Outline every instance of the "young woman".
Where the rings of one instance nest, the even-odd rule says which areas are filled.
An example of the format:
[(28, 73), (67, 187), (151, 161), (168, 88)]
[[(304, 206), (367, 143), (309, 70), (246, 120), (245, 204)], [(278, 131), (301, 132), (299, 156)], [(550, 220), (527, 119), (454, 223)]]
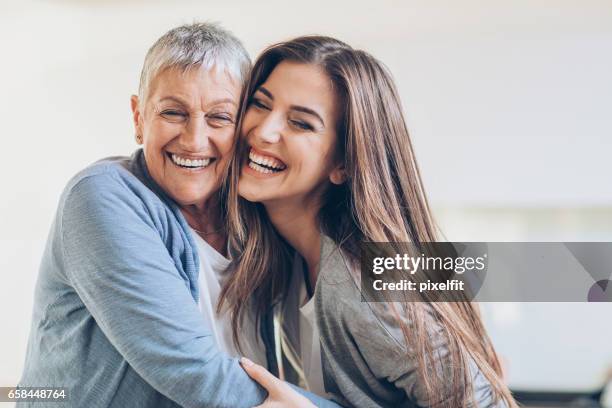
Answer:
[[(481, 407), (488, 406), (516, 406), (501, 378), (500, 364), (480, 319), (476, 306), (466, 301), (450, 303), (418, 302), (388, 303), (378, 307), (361, 300), (357, 281), (360, 242), (435, 242), (436, 234), (403, 117), (398, 93), (388, 72), (374, 57), (329, 37), (302, 37), (270, 47), (257, 59), (242, 100), (241, 135), (232, 167), (229, 197), (233, 255), (232, 275), (221, 296), (220, 307), (230, 304), (235, 342), (248, 306), (244, 299), (251, 299), (260, 323), (267, 325), (271, 306), (280, 314), (283, 353), (311, 390), (345, 405), (364, 407), (385, 406)], [(275, 402), (309, 405), (305, 400), (297, 401), (289, 387), (279, 385), (261, 368), (245, 360), (244, 368), (267, 388)]]

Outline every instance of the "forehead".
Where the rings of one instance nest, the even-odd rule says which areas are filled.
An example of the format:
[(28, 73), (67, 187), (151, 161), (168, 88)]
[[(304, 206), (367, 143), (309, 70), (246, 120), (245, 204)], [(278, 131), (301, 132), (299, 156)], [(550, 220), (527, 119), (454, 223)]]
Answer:
[(157, 99), (169, 96), (177, 96), (187, 101), (212, 101), (220, 99), (232, 99), (237, 105), (240, 94), (241, 87), (238, 81), (236, 80), (226, 71), (213, 68), (207, 69), (200, 67), (189, 68), (184, 70), (176, 67), (172, 67), (164, 70), (157, 75), (152, 81), (149, 95), (149, 99)]
[(288, 61), (284, 61), (277, 65), (262, 85), (272, 93), (275, 101), (286, 102), (295, 105), (310, 107), (314, 105), (324, 109), (326, 114), (333, 114), (333, 108), (336, 104), (337, 98), (333, 88), (332, 81), (322, 69), (314, 65)]

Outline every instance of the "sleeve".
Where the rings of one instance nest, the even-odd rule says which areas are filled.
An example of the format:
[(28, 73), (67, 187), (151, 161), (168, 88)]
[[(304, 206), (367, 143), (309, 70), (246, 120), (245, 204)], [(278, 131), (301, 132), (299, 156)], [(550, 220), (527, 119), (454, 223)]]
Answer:
[[(391, 314), (389, 306), (383, 303), (370, 304), (366, 303), (360, 303), (358, 312), (354, 310), (349, 313), (343, 313), (344, 317), (345, 327), (348, 327), (355, 342), (373, 375), (391, 382), (396, 388), (404, 390), (407, 396), (420, 407), (431, 407), (432, 401), (428, 399), (425, 388), (417, 375), (417, 369), (413, 359), (409, 357), (403, 333), (395, 317)], [(501, 402), (496, 403), (489, 382), (476, 365), (472, 359), (469, 364), (473, 385), (475, 407), (483, 408), (501, 408), (506, 406)], [(434, 360), (431, 364), (430, 370), (437, 370), (444, 376), (452, 376), (452, 368), (448, 358), (448, 349), (440, 328), (436, 322), (428, 321), (428, 327), (433, 343)], [(397, 310), (402, 310), (400, 305)]]
[(288, 383), (293, 389), (307, 398), (318, 408), (342, 408), (343, 406), (331, 400), (323, 398), (315, 394), (305, 390), (293, 384)]
[(126, 188), (110, 175), (97, 175), (84, 178), (70, 189), (65, 198), (61, 223), (66, 274), (81, 299), (109, 341), (141, 377), (159, 392), (184, 407), (249, 407), (262, 403), (266, 396), (266, 391), (250, 379), (236, 360), (218, 351), (209, 330), (202, 321), (198, 307), (153, 224), (142, 201), (127, 198)]

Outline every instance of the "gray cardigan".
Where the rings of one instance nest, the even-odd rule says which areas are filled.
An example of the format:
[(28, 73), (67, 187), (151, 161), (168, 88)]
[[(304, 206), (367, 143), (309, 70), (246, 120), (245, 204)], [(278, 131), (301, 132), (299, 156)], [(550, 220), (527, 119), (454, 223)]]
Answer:
[[(335, 243), (328, 237), (322, 235), (320, 270), (314, 294), (316, 320), (320, 331), (322, 363), (325, 389), (335, 401), (345, 406), (368, 407), (405, 407), (428, 406), (424, 388), (417, 380), (415, 366), (406, 356), (405, 342), (400, 327), (383, 310), (384, 304), (373, 304), (361, 301), (361, 295), (358, 285), (351, 272), (352, 267)], [(504, 403), (494, 404), (490, 385), (482, 373), (472, 363), (472, 373), (477, 407), (504, 407)], [(440, 341), (435, 346), (443, 359), (446, 354), (446, 346)]]

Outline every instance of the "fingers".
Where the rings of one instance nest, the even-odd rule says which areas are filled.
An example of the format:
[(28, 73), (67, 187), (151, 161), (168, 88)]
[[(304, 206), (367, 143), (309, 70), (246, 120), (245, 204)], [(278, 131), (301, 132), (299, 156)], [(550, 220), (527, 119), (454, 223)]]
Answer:
[(250, 360), (244, 357), (240, 358), (240, 362), (243, 368), (249, 376), (267, 390), (269, 394), (273, 394), (281, 389), (284, 383), (276, 377), (263, 367), (254, 363)]
[(262, 405), (253, 408), (284, 408), (288, 407), (299, 408), (317, 408), (308, 399), (301, 395), (284, 382), (277, 378), (263, 367), (254, 363), (248, 359), (243, 357), (239, 360), (243, 368), (251, 378), (257, 382), (268, 391), (268, 396)]

